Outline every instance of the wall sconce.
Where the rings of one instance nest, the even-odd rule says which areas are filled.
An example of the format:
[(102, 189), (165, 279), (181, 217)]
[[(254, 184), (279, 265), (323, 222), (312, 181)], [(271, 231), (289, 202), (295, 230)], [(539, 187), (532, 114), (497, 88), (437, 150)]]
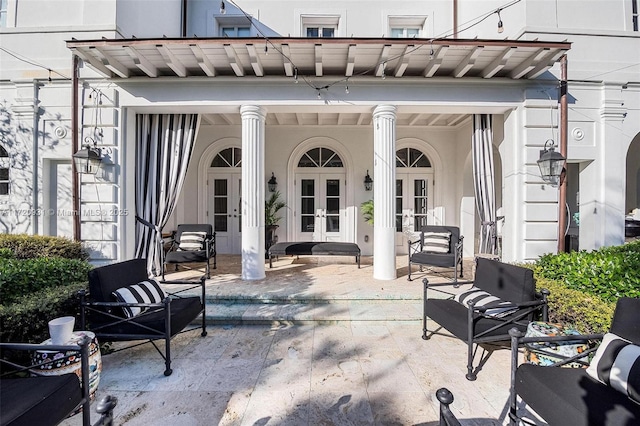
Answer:
[(268, 182), (268, 188), (269, 192), (275, 192), (277, 187), (277, 181), (275, 177), (273, 172), (272, 171), (272, 175)]
[(368, 172), (368, 169), (364, 180), (364, 186), (366, 191), (370, 191), (372, 188), (373, 181)]
[[(100, 167), (102, 160), (102, 153), (100, 148), (97, 148), (95, 141), (90, 138), (86, 138), (82, 149), (81, 149), (72, 155), (76, 169), (79, 173), (86, 174), (91, 174), (95, 175)], [(93, 141), (93, 146), (91, 145), (90, 141)]]
[(544, 149), (540, 151), (540, 157), (537, 163), (539, 167), (541, 176), (543, 180), (555, 187), (562, 183), (562, 179), (561, 179), (566, 159), (559, 153), (555, 152), (555, 145), (554, 140), (550, 139), (545, 142)]

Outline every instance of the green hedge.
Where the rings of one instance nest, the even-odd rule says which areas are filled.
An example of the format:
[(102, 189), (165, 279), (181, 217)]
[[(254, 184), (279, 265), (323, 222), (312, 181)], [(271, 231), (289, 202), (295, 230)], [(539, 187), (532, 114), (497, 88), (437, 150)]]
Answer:
[(13, 253), (15, 258), (20, 259), (30, 259), (44, 257), (58, 257), (72, 259), (86, 260), (90, 257), (88, 252), (81, 243), (62, 237), (45, 236), (21, 234), (0, 234), (0, 249), (10, 249)]
[(549, 311), (549, 321), (559, 323), (571, 325), (584, 334), (597, 333), (604, 333), (609, 330), (615, 306), (615, 302), (608, 301), (604, 300), (597, 296), (584, 293), (578, 290), (568, 288), (564, 283), (547, 279), (537, 276), (536, 283), (538, 290), (545, 288), (549, 290), (550, 294), (548, 299)]
[(640, 297), (640, 240), (619, 246), (609, 247), (589, 252), (585, 251), (555, 254), (546, 254), (539, 259), (535, 269), (539, 276), (564, 283), (569, 288), (597, 296), (605, 301), (614, 302), (621, 297)]
[(74, 282), (87, 282), (87, 272), (93, 267), (87, 262), (82, 260), (58, 258), (16, 259), (0, 259), (0, 304), (10, 304), (22, 296), (36, 292), (46, 288), (53, 288)]
[(62, 316), (76, 316), (76, 325), (75, 329), (79, 329), (79, 301), (76, 293), (81, 289), (86, 289), (88, 285), (84, 282), (62, 284), (52, 288), (45, 288), (17, 299), (15, 303), (0, 305), (0, 342), (20, 342), (39, 343), (49, 338), (48, 320)]

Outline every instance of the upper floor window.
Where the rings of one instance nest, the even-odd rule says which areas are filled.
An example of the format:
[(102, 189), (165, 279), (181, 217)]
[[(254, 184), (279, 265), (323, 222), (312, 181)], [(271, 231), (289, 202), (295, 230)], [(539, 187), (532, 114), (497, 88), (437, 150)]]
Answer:
[(241, 27), (236, 26), (232, 27), (221, 27), (221, 37), (237, 38), (241, 38), (250, 37), (250, 27)]
[(237, 38), (244, 38), (251, 37), (252, 18), (242, 15), (224, 15), (222, 16), (215, 16), (214, 19), (217, 26), (217, 32), (220, 37)]
[(307, 15), (302, 17), (302, 22), (303, 36), (310, 37), (314, 37), (331, 38), (336, 36), (338, 30), (339, 16), (311, 16)]
[(6, 27), (7, 13), (7, 6), (8, 0), (0, 0), (0, 28), (4, 28)]
[(8, 153), (4, 147), (0, 146), (0, 195), (9, 195), (9, 157)]
[(392, 26), (391, 31), (391, 37), (396, 38), (414, 38), (418, 37), (420, 33), (420, 29), (418, 28), (413, 28), (403, 27), (393, 28)]
[(426, 20), (426, 16), (389, 16), (388, 20), (390, 36), (394, 38), (416, 38), (421, 36)]

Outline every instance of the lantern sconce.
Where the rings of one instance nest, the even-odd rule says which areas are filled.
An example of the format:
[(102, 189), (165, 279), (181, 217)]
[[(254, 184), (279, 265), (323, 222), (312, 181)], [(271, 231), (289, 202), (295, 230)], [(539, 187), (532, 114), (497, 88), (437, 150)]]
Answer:
[(275, 176), (273, 172), (271, 177), (268, 181), (268, 188), (269, 192), (275, 192), (277, 187), (277, 181)]
[(551, 139), (549, 139), (545, 142), (544, 149), (540, 151), (540, 157), (537, 163), (539, 167), (541, 176), (544, 181), (555, 187), (562, 184), (564, 167), (566, 158), (559, 153), (555, 152), (555, 142)]
[(372, 188), (373, 181), (368, 172), (368, 170), (367, 170), (364, 182), (365, 191), (370, 191)]
[(85, 138), (85, 143), (82, 148), (72, 155), (76, 169), (79, 173), (95, 175), (99, 170), (102, 160), (102, 149), (97, 148), (97, 144), (91, 137)]

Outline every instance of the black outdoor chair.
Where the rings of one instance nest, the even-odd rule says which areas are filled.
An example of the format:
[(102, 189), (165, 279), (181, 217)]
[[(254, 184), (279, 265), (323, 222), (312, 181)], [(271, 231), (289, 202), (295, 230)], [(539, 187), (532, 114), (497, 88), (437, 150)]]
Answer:
[[(517, 396), (550, 426), (562, 425), (583, 426), (631, 426), (640, 424), (640, 298), (620, 298), (617, 303), (610, 331), (605, 337), (601, 334), (540, 337), (524, 337), (520, 330), (511, 330), (512, 344), (510, 415), (511, 425), (516, 425), (520, 418), (517, 411)], [(588, 350), (570, 358), (560, 359), (558, 363), (548, 366), (529, 364), (523, 364), (518, 367), (518, 347), (523, 344), (539, 343), (546, 342), (552, 344), (594, 341), (602, 340), (602, 344), (598, 347), (589, 370), (582, 368), (561, 368), (561, 366), (589, 356), (593, 350)], [(595, 374), (605, 381), (615, 381), (615, 377), (622, 377), (628, 390), (623, 394), (620, 382), (616, 383), (617, 390), (612, 384), (605, 384), (588, 373)], [(552, 355), (559, 358), (557, 354)]]
[(213, 259), (213, 269), (216, 269), (216, 245), (215, 234), (210, 224), (180, 224), (177, 228), (169, 245), (168, 251), (164, 254), (164, 264), (162, 270), (162, 279), (165, 280), (165, 265), (174, 265), (176, 272), (179, 266), (191, 269), (190, 264), (199, 263), (205, 263), (205, 277), (210, 279), (211, 259)]
[(446, 388), (440, 388), (436, 393), (436, 397), (439, 402), (439, 421), (438, 426), (461, 426), (461, 424), (450, 409), (449, 406), (454, 400), (453, 394)]
[[(508, 347), (510, 338), (509, 330), (513, 327), (524, 332), (529, 322), (539, 314), (545, 322), (547, 318), (547, 299), (548, 291), (536, 292), (532, 269), (521, 267), (483, 258), (477, 258), (475, 277), (472, 287), (460, 293), (458, 301), (454, 299), (454, 294), (435, 287), (443, 284), (429, 285), (428, 280), (423, 278), (424, 290), (423, 303), (423, 339), (427, 340), (440, 329), (427, 333), (427, 317), (468, 345), (467, 380), (474, 380), (493, 350), (500, 347)], [(474, 370), (473, 363), (478, 347), (482, 347), (483, 351), (478, 366)], [(428, 289), (445, 294), (447, 298), (428, 298)], [(499, 299), (493, 302), (490, 296)]]
[(421, 230), (418, 241), (408, 241), (408, 281), (411, 281), (412, 265), (419, 265), (421, 271), (423, 266), (439, 267), (444, 268), (454, 268), (453, 280), (457, 287), (458, 267), (460, 268), (459, 277), (463, 278), (463, 238), (458, 227), (450, 226), (424, 226)]
[[(81, 407), (82, 411), (82, 426), (91, 426), (90, 401), (89, 345), (92, 339), (85, 337), (78, 345), (42, 345), (22, 343), (0, 343), (0, 362), (1, 366), (0, 385), (0, 425), (7, 426), (57, 425)], [(39, 371), (55, 361), (51, 359), (34, 365), (24, 359), (32, 358), (24, 352), (32, 353), (36, 351), (77, 352), (81, 353), (81, 378), (75, 372), (54, 376), (43, 376)], [(97, 403), (96, 412), (101, 415), (95, 425), (112, 426), (113, 410), (117, 403), (116, 397), (105, 396)]]
[[(185, 285), (179, 291), (151, 297), (142, 293), (153, 291), (155, 286), (142, 291), (129, 290), (134, 286), (150, 281), (148, 276), (146, 259), (134, 259), (95, 268), (88, 272), (90, 293), (88, 301), (84, 291), (80, 291), (81, 313), (81, 326), (83, 330), (89, 329), (102, 341), (126, 341), (147, 340), (144, 342), (131, 345), (120, 350), (150, 342), (165, 360), (165, 376), (171, 375), (171, 339), (179, 333), (194, 330), (200, 326), (186, 328), (201, 315), (201, 336), (206, 336), (205, 289), (205, 276), (200, 277), (198, 281), (171, 281), (170, 284)], [(180, 293), (200, 287), (201, 296), (182, 297)], [(164, 355), (155, 342), (162, 338), (165, 342)], [(117, 291), (121, 295), (118, 299), (113, 293)]]

